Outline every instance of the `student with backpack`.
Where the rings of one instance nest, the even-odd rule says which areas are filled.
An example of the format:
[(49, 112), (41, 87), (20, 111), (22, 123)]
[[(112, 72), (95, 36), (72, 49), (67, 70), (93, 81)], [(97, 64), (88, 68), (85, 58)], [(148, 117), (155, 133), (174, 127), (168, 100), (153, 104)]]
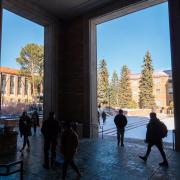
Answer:
[(61, 136), (61, 152), (64, 158), (63, 169), (62, 179), (66, 179), (67, 169), (69, 165), (73, 168), (73, 169), (77, 174), (79, 179), (81, 176), (81, 174), (77, 166), (74, 161), (74, 157), (77, 151), (78, 146), (79, 142), (78, 136), (76, 132), (74, 130), (70, 122), (66, 122), (64, 125), (64, 130)]
[(168, 162), (164, 151), (163, 149), (163, 145), (162, 138), (166, 137), (168, 131), (166, 125), (162, 122), (156, 117), (156, 113), (152, 112), (150, 114), (150, 120), (147, 126), (146, 138), (145, 142), (148, 143), (148, 147), (145, 156), (139, 156), (142, 160), (146, 162), (151, 151), (151, 148), (154, 144), (157, 147), (161, 154), (163, 159), (163, 162), (159, 163), (160, 166), (168, 166)]
[(124, 144), (124, 137), (125, 127), (127, 124), (127, 119), (125, 115), (123, 115), (123, 111), (121, 108), (119, 111), (119, 114), (116, 115), (114, 119), (114, 122), (116, 126), (117, 130), (117, 142), (118, 140), (117, 146), (118, 144), (118, 147), (121, 140), (121, 145), (123, 148)]

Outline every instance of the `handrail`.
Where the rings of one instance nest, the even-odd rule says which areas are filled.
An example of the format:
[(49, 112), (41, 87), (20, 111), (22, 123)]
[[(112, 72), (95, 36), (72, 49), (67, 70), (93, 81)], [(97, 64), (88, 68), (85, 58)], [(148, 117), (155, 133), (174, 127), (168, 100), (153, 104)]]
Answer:
[[(14, 174), (18, 172), (20, 172), (20, 180), (23, 180), (23, 162), (21, 159), (20, 161), (12, 162), (14, 163), (4, 164), (0, 164), (0, 168), (6, 168), (6, 172), (4, 173), (0, 173), (0, 176), (8, 176)], [(16, 164), (20, 164), (20, 168), (13, 171), (10, 171), (10, 167), (13, 166), (18, 165)]]

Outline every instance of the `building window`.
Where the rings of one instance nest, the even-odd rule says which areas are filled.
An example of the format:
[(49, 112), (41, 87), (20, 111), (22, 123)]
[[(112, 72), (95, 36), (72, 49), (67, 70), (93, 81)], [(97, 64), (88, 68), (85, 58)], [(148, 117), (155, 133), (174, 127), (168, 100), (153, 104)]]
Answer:
[(2, 94), (5, 94), (6, 92), (6, 75), (2, 75), (1, 82), (1, 90)]
[(160, 78), (158, 78), (154, 80), (155, 85), (156, 84), (159, 84), (161, 82)]
[(18, 87), (17, 90), (17, 94), (20, 95), (22, 91), (22, 86), (21, 77), (18, 77), (18, 85), (17, 83)]
[(169, 95), (170, 94), (173, 94), (173, 88), (171, 86), (168, 90)]
[(138, 82), (136, 81), (132, 81), (132, 86), (138, 86)]
[(156, 101), (157, 106), (160, 107), (161, 105), (161, 101)]
[(31, 82), (31, 95), (33, 95), (33, 86)]
[(172, 83), (172, 79), (170, 79), (169, 78), (168, 83)]
[(160, 93), (160, 89), (156, 89), (156, 94), (159, 95)]
[(25, 78), (25, 95), (29, 94), (28, 93), (28, 80), (29, 79)]
[(10, 94), (14, 94), (14, 76), (10, 76)]

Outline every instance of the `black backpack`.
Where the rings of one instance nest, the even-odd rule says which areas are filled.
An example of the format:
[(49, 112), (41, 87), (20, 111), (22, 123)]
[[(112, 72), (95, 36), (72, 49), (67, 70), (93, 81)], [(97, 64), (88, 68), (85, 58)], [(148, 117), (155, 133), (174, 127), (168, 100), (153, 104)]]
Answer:
[(167, 127), (164, 123), (160, 121), (159, 123), (159, 127), (160, 137), (163, 138), (167, 137), (168, 131)]

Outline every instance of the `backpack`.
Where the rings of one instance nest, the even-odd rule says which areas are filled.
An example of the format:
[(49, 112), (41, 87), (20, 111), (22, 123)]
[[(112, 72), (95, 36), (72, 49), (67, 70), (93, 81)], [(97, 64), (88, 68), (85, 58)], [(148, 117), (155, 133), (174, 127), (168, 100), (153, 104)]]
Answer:
[(164, 123), (160, 121), (159, 126), (160, 137), (163, 138), (167, 137), (168, 131), (167, 127)]

